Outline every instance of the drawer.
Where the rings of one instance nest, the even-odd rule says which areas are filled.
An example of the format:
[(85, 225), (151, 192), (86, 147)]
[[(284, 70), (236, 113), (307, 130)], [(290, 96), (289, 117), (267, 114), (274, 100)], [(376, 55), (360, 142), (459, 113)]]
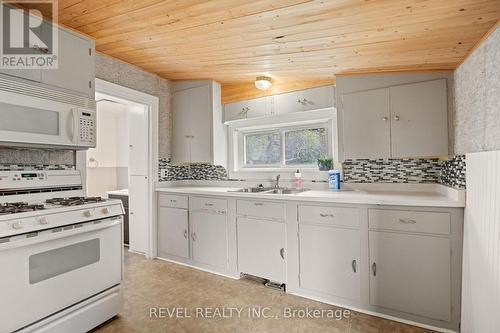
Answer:
[(451, 215), (447, 212), (433, 212), (417, 211), (395, 210), (369, 209), (369, 228), (374, 229), (393, 230), (400, 231), (425, 233), (449, 235), (451, 231)]
[(302, 205), (298, 207), (298, 218), (300, 223), (326, 224), (355, 227), (359, 227), (359, 211), (357, 208), (347, 207), (316, 206), (310, 205)]
[(190, 197), (190, 211), (208, 211), (206, 210), (221, 212), (227, 212), (227, 200), (214, 198), (200, 197)]
[(259, 217), (270, 219), (285, 219), (285, 205), (282, 203), (269, 202), (265, 201), (243, 200), (237, 200), (237, 215)]
[(187, 209), (188, 207), (188, 197), (186, 196), (167, 194), (160, 194), (159, 197), (158, 202), (159, 200), (159, 206), (164, 207), (180, 208)]

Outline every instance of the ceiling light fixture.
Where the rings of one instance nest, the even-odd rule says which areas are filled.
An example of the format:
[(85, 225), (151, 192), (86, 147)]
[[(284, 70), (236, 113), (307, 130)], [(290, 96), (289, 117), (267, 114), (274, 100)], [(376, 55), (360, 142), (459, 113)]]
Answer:
[(255, 87), (260, 90), (265, 90), (269, 89), (272, 85), (272, 82), (270, 77), (264, 76), (259, 76), (258, 78), (257, 76), (255, 83)]

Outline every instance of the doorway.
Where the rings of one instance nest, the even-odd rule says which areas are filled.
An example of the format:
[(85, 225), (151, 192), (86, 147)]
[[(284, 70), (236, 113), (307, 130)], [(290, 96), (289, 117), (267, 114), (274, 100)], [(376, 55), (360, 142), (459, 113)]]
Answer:
[(116, 198), (118, 194), (128, 206), (128, 229), (129, 250), (144, 254), (149, 258), (154, 258), (156, 254), (155, 220), (154, 207), (154, 183), (157, 179), (158, 141), (158, 98), (147, 94), (101, 80), (96, 79), (97, 125), (97, 147), (77, 154), (77, 164), (82, 173), (86, 187), (86, 195), (93, 196), (111, 197)]

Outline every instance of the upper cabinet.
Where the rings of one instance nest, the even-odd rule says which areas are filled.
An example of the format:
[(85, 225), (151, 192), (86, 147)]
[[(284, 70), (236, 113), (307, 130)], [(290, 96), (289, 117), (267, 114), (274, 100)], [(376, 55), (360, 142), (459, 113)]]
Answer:
[(94, 97), (95, 58), (95, 45), (94, 41), (72, 32), (59, 28), (58, 33), (59, 42), (58, 53), (58, 69), (52, 70), (42, 70), (41, 75), (41, 81), (46, 84), (69, 90), (93, 99)]
[[(57, 29), (58, 37), (58, 46), (57, 50), (58, 64), (58, 69), (0, 69), (0, 73), (19, 78), (45, 84), (50, 86), (59, 88), (67, 92), (83, 96), (93, 100), (95, 91), (94, 83), (95, 79), (95, 41), (77, 33), (58, 26), (53, 26), (45, 21), (42, 25), (42, 34), (51, 34), (53, 28)], [(34, 45), (33, 48), (38, 50), (38, 47)], [(41, 48), (38, 52), (42, 53)]]
[(446, 78), (430, 81), (401, 85), (346, 94), (342, 95), (343, 142), (344, 158), (348, 159), (361, 158), (392, 158), (442, 156), (448, 154), (448, 123), (447, 90)]
[(194, 81), (189, 83), (183, 82), (177, 82), (174, 88), (173, 99), (173, 142), (172, 159), (173, 163), (209, 163), (221, 165), (226, 165), (226, 130), (223, 124), (220, 97), (220, 85), (212, 81)]
[(232, 103), (225, 104), (224, 108), (225, 116), (224, 118), (226, 122), (243, 119), (249, 119), (259, 117), (269, 116), (315, 110), (332, 107), (334, 107), (335, 91), (333, 86), (325, 86), (323, 87), (313, 88), (304, 90), (253, 99)]

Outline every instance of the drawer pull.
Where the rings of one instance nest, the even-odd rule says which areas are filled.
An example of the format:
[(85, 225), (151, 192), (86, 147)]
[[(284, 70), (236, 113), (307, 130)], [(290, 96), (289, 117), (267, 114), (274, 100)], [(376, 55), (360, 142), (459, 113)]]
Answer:
[(372, 264), (372, 269), (373, 275), (375, 278), (377, 271), (377, 266), (375, 262)]
[(357, 263), (355, 259), (351, 261), (353, 262), (351, 263), (353, 272), (356, 273), (357, 271)]
[(214, 206), (213, 205), (212, 203), (205, 203), (205, 206), (210, 207)]
[(263, 203), (259, 202), (255, 202), (254, 205), (257, 206), (263, 206)]
[(222, 215), (224, 215), (226, 214), (226, 211), (224, 210), (219, 210), (215, 212)]
[(281, 248), (280, 251), (280, 255), (283, 260), (285, 259), (284, 254), (285, 249), (283, 248)]
[(320, 216), (323, 217), (328, 217), (332, 218), (335, 216), (332, 214), (320, 213)]
[(416, 224), (416, 220), (408, 219), (407, 220), (400, 218), (399, 221), (399, 223), (406, 224)]
[(174, 199), (171, 199), (170, 201), (171, 203), (175, 203), (178, 201)]

